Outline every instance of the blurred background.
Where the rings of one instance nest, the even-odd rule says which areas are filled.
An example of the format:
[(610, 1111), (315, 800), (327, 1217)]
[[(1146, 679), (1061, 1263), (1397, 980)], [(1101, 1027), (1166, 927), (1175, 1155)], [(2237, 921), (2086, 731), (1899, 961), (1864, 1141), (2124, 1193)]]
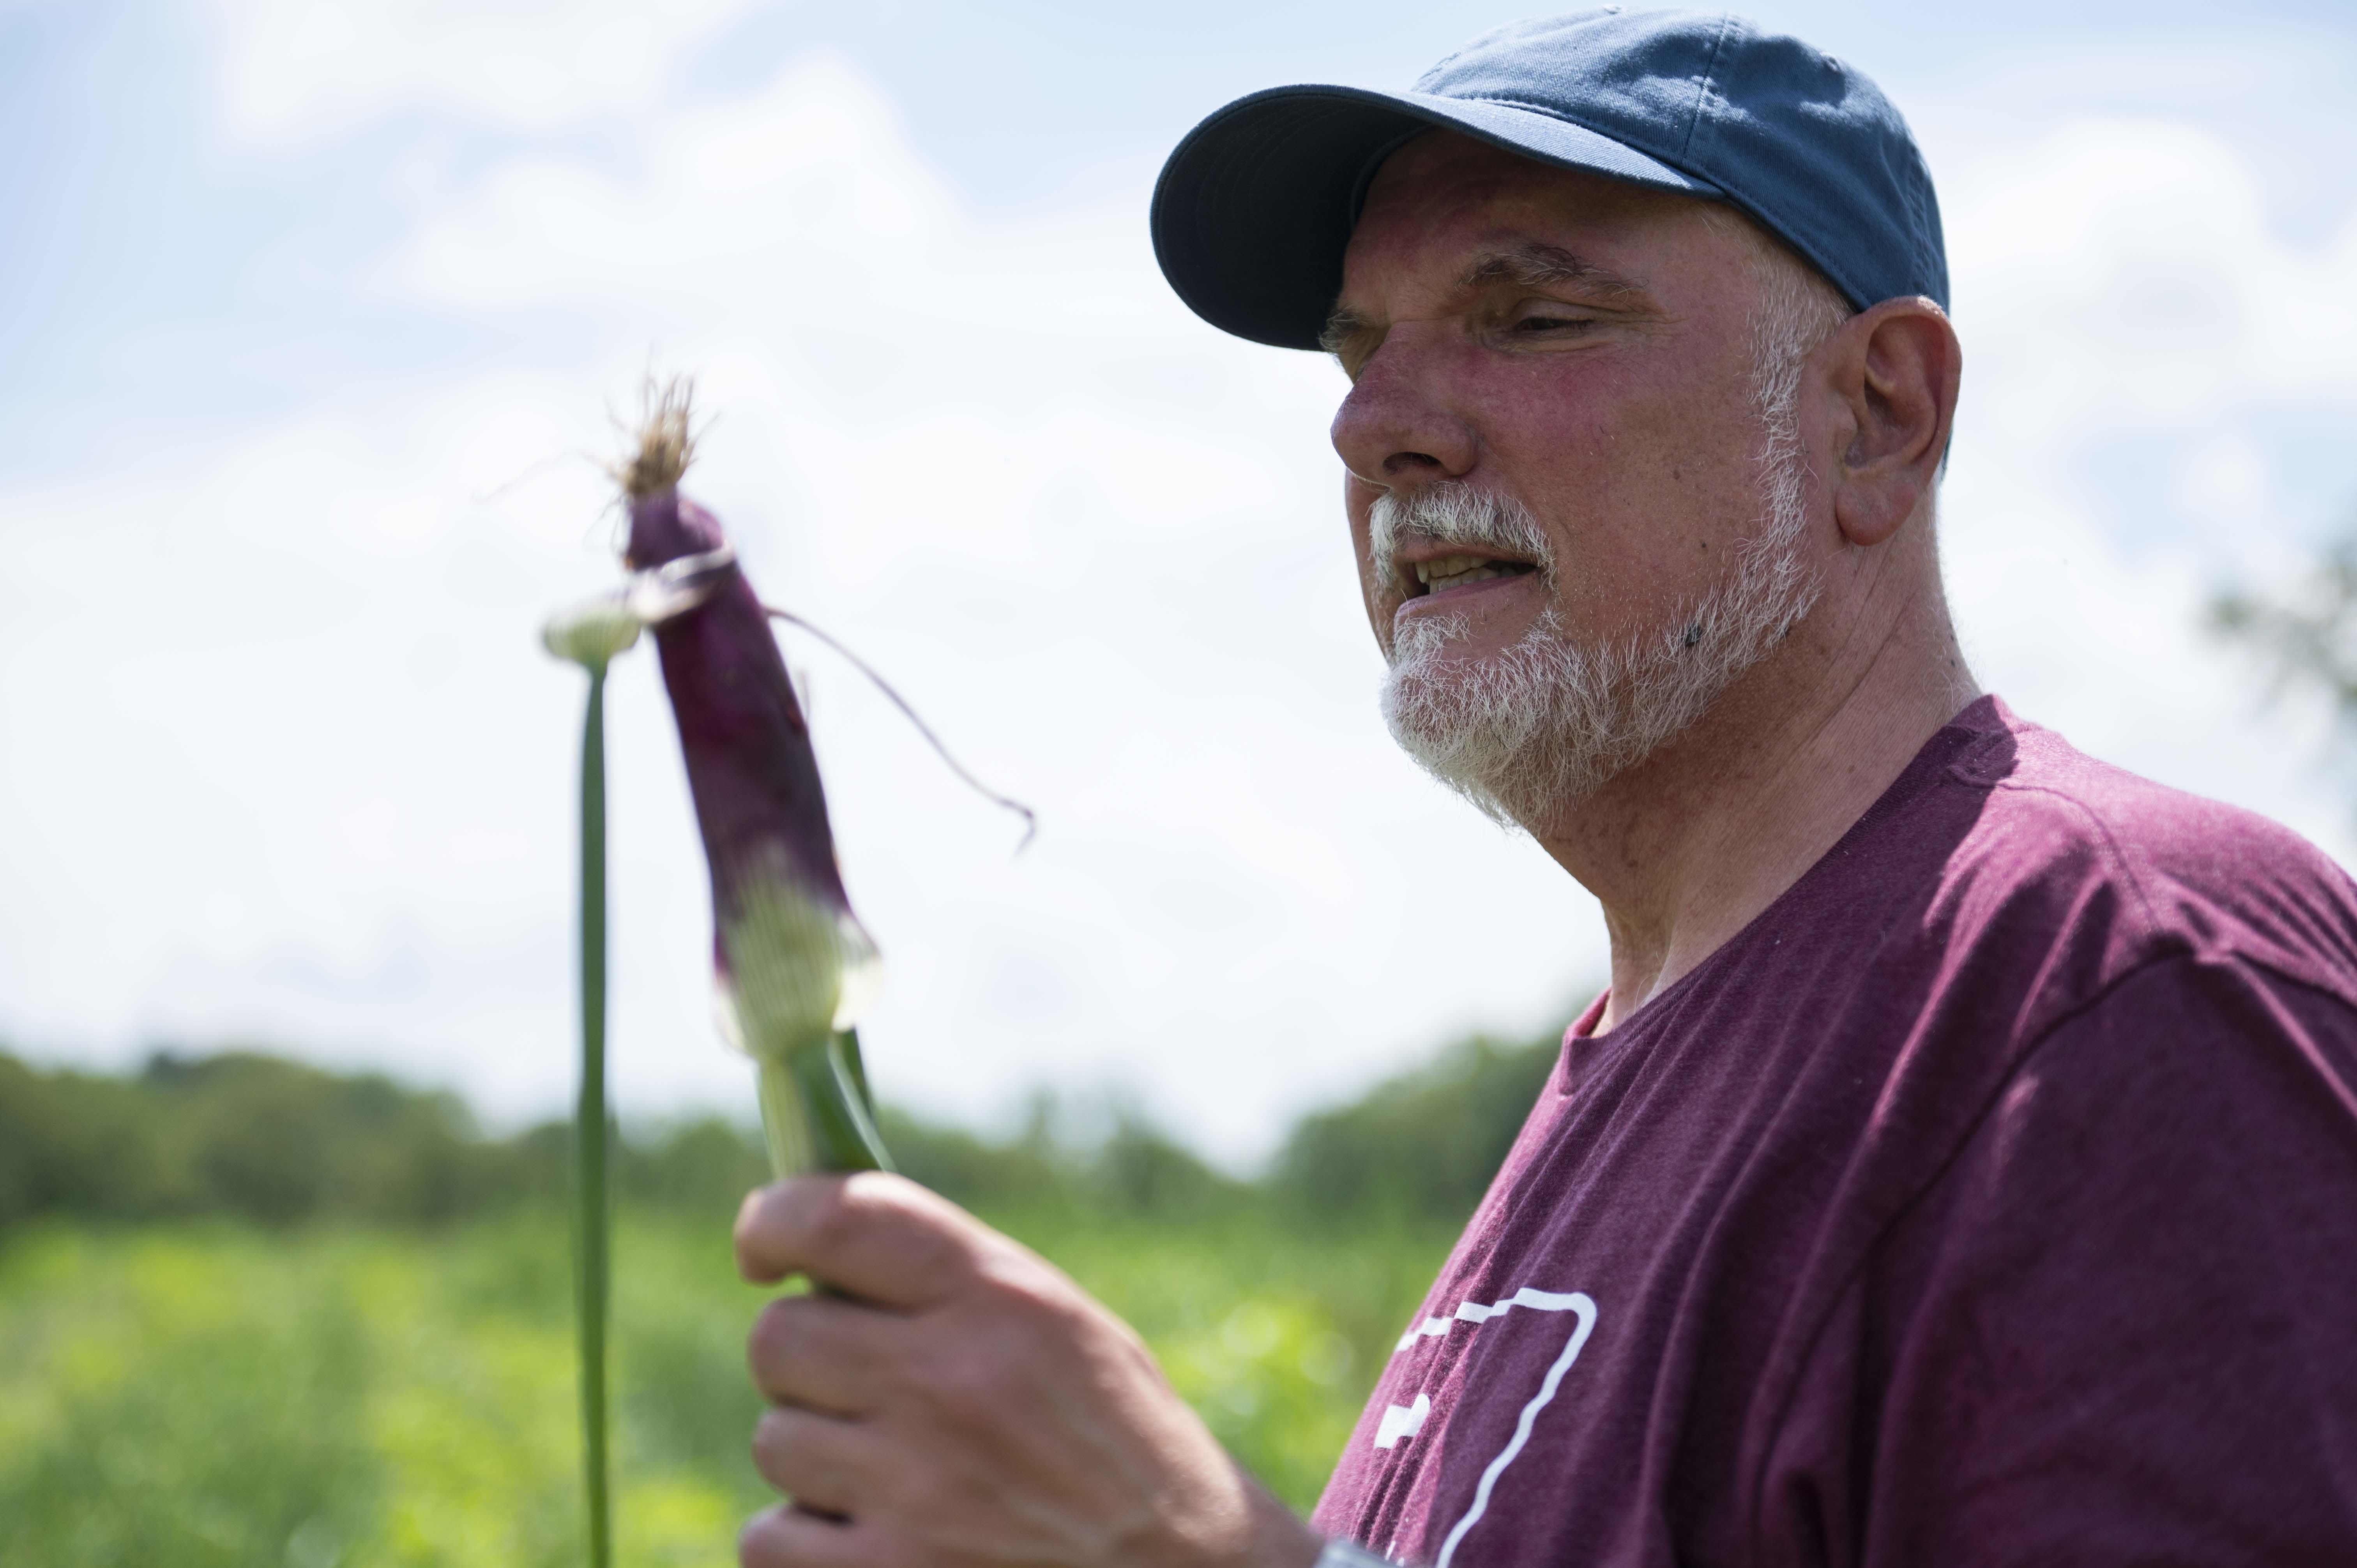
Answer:
[[(560, 1114), (572, 1083), (573, 784), (581, 682), (537, 648), (544, 612), (613, 579), (611, 489), (597, 469), (646, 373), (692, 372), (715, 422), (687, 488), (730, 523), (759, 584), (879, 665), (978, 774), (1039, 809), (1038, 842), (957, 785), (857, 675), (794, 633), (851, 891), (890, 967), (866, 1049), (912, 1169), (1042, 1246), (1138, 1319), (1219, 1430), (1297, 1501), (1312, 1497), (1369, 1381), (1604, 962), (1594, 905), (1542, 857), (1429, 785), (1383, 736), (1323, 431), (1342, 383), (1326, 360), (1229, 342), (1185, 313), (1153, 270), (1144, 209), (1159, 160), (1194, 121), (1235, 94), (1292, 80), (1398, 84), (1512, 8), (1373, 0), (1174, 7), (494, 0), (0, 0), (0, 1563), (556, 1563), (573, 1551)], [(1967, 378), (1942, 521), (1953, 596), (1981, 680), (2097, 757), (2283, 819), (2346, 862), (2357, 844), (2337, 730), (2357, 518), (2357, 19), (2341, 4), (1885, 6), (1826, 0), (1751, 8), (1871, 72), (1910, 115), (1943, 194)], [(711, 1036), (705, 875), (651, 655), (618, 665), (611, 700), (616, 1102), (631, 1143), (622, 1274), (632, 1562), (722, 1562), (751, 1481), (725, 1221), (755, 1162), (748, 1073)]]

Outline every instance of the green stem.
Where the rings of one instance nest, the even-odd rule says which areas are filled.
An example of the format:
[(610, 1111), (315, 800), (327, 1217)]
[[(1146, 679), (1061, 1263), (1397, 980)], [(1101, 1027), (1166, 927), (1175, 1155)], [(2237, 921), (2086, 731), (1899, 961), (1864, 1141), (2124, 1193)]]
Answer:
[(576, 1312), (590, 1568), (610, 1568), (611, 1536), (606, 1341), (610, 1289), (610, 1212), (608, 1191), (608, 1112), (605, 1079), (606, 974), (606, 841), (603, 718), (605, 671), (592, 667), (582, 750), (581, 814), (580, 954), (582, 1056), (576, 1121)]
[[(865, 1111), (872, 1133), (875, 1115), (874, 1102), (865, 1072), (859, 1042), (856, 1029), (843, 1031), (838, 1037), (845, 1072), (856, 1095), (856, 1103)], [(891, 1168), (888, 1157), (883, 1163), (883, 1168)], [(882, 1146), (879, 1136), (876, 1144), (880, 1154)]]
[(777, 1059), (763, 1058), (759, 1061), (757, 1079), (763, 1130), (774, 1176), (780, 1180), (816, 1169), (807, 1122), (795, 1078), (788, 1067)]
[(877, 1125), (855, 1030), (834, 1034), (826, 1046), (823, 1079), (832, 1090), (820, 1101), (829, 1109), (839, 1160), (828, 1168), (845, 1170), (876, 1169), (889, 1171), (894, 1168)]
[(759, 1067), (759, 1091), (765, 1132), (775, 1173), (780, 1178), (811, 1171), (843, 1172), (893, 1168), (875, 1123), (855, 1034), (845, 1032), (778, 1058), (764, 1058)]

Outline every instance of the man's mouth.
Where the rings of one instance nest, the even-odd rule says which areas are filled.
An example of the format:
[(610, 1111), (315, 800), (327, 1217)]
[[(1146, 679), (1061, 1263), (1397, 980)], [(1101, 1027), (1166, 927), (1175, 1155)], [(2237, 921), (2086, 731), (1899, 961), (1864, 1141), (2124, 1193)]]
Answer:
[(1409, 564), (1414, 583), (1408, 594), (1408, 599), (1435, 596), (1492, 581), (1531, 575), (1536, 569), (1532, 564), (1508, 559), (1460, 553), (1417, 561)]

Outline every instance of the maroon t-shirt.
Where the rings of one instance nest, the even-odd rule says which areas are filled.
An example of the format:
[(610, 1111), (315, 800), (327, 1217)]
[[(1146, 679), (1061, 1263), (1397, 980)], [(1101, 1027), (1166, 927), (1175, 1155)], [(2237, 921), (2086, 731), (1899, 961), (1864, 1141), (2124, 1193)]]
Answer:
[(1742, 932), (1601, 1038), (1584, 1017), (1491, 1190), (1384, 1372), (1314, 1517), (1319, 1527), (1408, 1562), (1454, 1568), (1647, 1564), (2357, 1564), (2357, 887), (2321, 854), (2280, 827), (2099, 765), (1989, 698), (1942, 730), (1840, 843)]

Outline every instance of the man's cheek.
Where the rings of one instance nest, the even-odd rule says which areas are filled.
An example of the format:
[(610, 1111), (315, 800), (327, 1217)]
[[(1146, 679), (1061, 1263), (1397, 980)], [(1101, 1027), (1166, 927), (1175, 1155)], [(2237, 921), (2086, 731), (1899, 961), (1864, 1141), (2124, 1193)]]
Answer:
[(1361, 575), (1362, 596), (1372, 630), (1378, 647), (1387, 660), (1394, 656), (1394, 616), (1405, 597), (1394, 585), (1378, 578), (1373, 573), (1362, 568)]
[(1356, 540), (1355, 564), (1363, 606), (1379, 644), (1388, 649), (1392, 616), (1402, 599), (1396, 587), (1376, 565), (1369, 561), (1363, 539)]

